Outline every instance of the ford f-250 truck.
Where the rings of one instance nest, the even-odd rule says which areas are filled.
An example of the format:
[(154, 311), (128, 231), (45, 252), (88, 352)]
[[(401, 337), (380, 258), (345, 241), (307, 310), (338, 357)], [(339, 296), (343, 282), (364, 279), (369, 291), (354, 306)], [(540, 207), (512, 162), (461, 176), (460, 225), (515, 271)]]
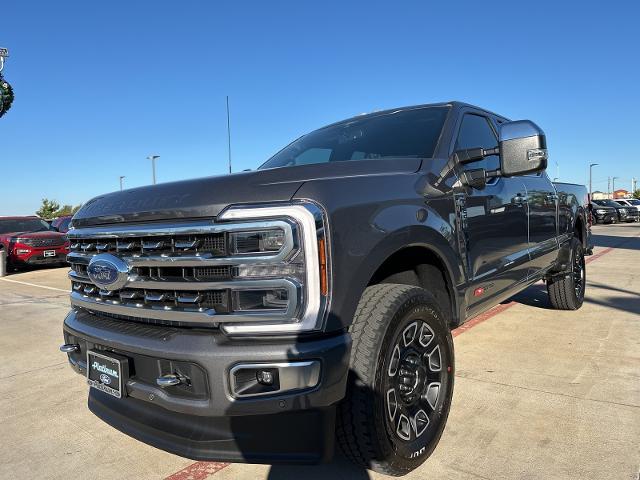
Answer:
[(321, 128), (292, 142), (255, 171), (151, 186), (98, 196), (85, 204), (72, 220), (70, 263), (72, 309), (64, 321), (64, 350), (73, 368), (88, 378), (90, 410), (112, 426), (148, 444), (192, 459), (271, 463), (305, 463), (329, 460), (334, 450), (334, 437), (348, 458), (370, 469), (400, 476), (419, 466), (432, 453), (443, 431), (451, 403), (454, 379), (454, 352), (450, 330), (538, 281), (545, 280), (554, 309), (578, 309), (583, 302), (588, 231), (585, 187), (551, 183), (546, 173), (547, 153), (544, 132), (530, 121), (514, 121), (464, 103), (453, 102), (402, 108), (359, 116)]

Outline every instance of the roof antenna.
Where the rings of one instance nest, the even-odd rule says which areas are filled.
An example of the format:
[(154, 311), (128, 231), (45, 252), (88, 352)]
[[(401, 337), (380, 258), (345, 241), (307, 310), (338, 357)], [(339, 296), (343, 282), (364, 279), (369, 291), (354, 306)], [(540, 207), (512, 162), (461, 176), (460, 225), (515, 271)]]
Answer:
[(231, 152), (231, 143), (230, 124), (229, 101), (229, 97), (227, 94), (226, 99), (227, 122), (228, 144), (228, 169), (230, 175), (232, 173)]

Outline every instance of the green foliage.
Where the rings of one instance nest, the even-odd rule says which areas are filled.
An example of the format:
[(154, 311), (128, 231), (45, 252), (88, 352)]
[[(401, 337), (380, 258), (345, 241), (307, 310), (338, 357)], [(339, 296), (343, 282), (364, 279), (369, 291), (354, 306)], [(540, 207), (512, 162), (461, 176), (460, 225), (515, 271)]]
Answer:
[(13, 89), (10, 84), (3, 79), (0, 74), (0, 118), (10, 109), (14, 99)]
[(70, 205), (65, 204), (60, 209), (55, 212), (55, 216), (57, 217), (61, 216), (72, 215), (73, 209), (74, 208)]
[(640, 199), (640, 189), (638, 189), (633, 192), (633, 197), (637, 199)]
[(46, 198), (43, 198), (41, 208), (35, 212), (38, 216), (44, 219), (50, 219), (55, 218), (55, 214), (60, 208), (59, 203), (54, 200), (50, 200)]
[(81, 208), (82, 204), (74, 206), (66, 204), (61, 207), (59, 203), (55, 200), (50, 200), (46, 198), (42, 200), (42, 204), (40, 208), (36, 213), (39, 217), (50, 220), (60, 216), (73, 215)]

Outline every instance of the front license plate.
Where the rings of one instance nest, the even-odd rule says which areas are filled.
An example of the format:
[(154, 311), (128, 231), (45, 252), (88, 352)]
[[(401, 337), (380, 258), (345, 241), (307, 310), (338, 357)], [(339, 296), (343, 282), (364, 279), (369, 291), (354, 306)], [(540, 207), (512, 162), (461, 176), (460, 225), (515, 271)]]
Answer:
[(56, 251), (54, 250), (45, 250), (44, 252), (44, 256), (45, 258), (50, 257), (55, 257), (56, 255)]
[(89, 350), (87, 353), (87, 380), (90, 387), (97, 389), (117, 398), (121, 398), (124, 394), (123, 387), (126, 383), (126, 378), (128, 374), (128, 358), (109, 352), (107, 354)]

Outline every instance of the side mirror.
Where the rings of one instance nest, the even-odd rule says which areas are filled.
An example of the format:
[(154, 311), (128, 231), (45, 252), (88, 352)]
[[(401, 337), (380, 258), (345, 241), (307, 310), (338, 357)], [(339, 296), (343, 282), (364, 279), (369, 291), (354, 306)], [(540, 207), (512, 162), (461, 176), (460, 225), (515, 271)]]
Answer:
[(500, 130), (499, 141), (500, 163), (500, 175), (507, 177), (535, 173), (546, 169), (548, 158), (545, 135), (541, 128), (529, 120), (520, 120), (502, 124)]

